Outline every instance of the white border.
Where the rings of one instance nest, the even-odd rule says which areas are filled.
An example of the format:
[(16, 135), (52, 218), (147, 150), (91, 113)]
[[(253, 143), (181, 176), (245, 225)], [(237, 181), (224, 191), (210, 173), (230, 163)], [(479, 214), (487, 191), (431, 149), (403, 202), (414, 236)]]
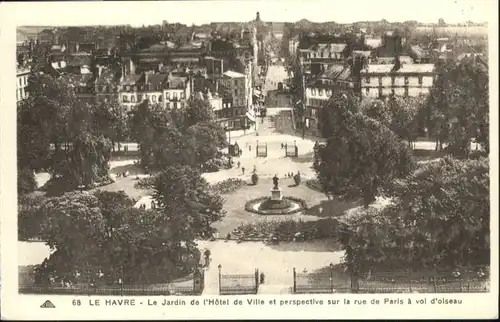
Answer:
[[(16, 25), (57, 25), (128, 24), (127, 17), (138, 16), (152, 19), (151, 24), (161, 23), (161, 19), (186, 23), (184, 19), (198, 15), (213, 21), (247, 21), (253, 19), (255, 12), (260, 10), (263, 21), (285, 21), (284, 14), (300, 19), (304, 16), (310, 20), (329, 20), (342, 21), (342, 16), (360, 14), (355, 20), (381, 20), (383, 16), (377, 17), (375, 11), (382, 13), (390, 21), (418, 20), (424, 22), (435, 22), (441, 16), (447, 21), (459, 20), (488, 21), (490, 30), (489, 38), (490, 96), (491, 196), (498, 196), (498, 37), (497, 31), (498, 23), (496, 0), (469, 1), (388, 1), (360, 0), (351, 6), (343, 1), (330, 1), (314, 0), (306, 1), (289, 0), (279, 1), (167, 2), (100, 2), (0, 3), (0, 151), (1, 267), (1, 314), (4, 319), (69, 319), (159, 319), (286, 318), (292, 319), (351, 318), (460, 318), (494, 318), (498, 316), (498, 204), (496, 197), (491, 197), (491, 217), (492, 273), (491, 292), (487, 294), (446, 294), (318, 295), (256, 296), (266, 301), (264, 306), (222, 306), (150, 307), (146, 305), (133, 307), (89, 307), (87, 296), (65, 296), (17, 295), (16, 145), (15, 60)], [(395, 299), (447, 298), (463, 299), (464, 305), (387, 305), (291, 306), (268, 305), (270, 299), (284, 300), (303, 299), (351, 299), (382, 300), (387, 297)], [(49, 298), (55, 305), (57, 309), (41, 309), (40, 305)], [(76, 308), (72, 304), (72, 300), (77, 298), (86, 304)], [(230, 300), (252, 298), (248, 296), (222, 297)], [(155, 297), (134, 297), (138, 303)], [(192, 299), (202, 300), (206, 297), (183, 297), (188, 303)], [(325, 18), (325, 12), (331, 12), (332, 18)], [(310, 10), (303, 10), (305, 2)], [(305, 15), (310, 11), (313, 18)], [(454, 6), (461, 6), (459, 12)], [(160, 302), (164, 297), (157, 297)]]

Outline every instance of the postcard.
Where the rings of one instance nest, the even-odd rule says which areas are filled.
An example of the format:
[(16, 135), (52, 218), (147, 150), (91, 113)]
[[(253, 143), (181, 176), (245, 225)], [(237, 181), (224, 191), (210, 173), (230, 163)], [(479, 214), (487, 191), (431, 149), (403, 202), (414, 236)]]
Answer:
[(1, 222), (1, 316), (8, 320), (136, 319), (271, 319), (438, 318), (457, 319), (498, 317), (498, 246), (498, 198), (498, 169), (498, 43), (495, 1), (338, 1), (167, 1), (6, 3), (0, 6), (1, 22)]

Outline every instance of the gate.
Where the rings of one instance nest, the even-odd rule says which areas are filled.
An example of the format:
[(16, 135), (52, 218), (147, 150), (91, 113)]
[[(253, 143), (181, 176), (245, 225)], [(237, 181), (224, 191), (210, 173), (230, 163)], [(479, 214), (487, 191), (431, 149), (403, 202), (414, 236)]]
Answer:
[(259, 282), (259, 273), (257, 268), (253, 274), (221, 274), (221, 265), (219, 265), (219, 295), (235, 295), (254, 294), (258, 294)]
[(351, 279), (349, 275), (345, 273), (336, 271), (332, 269), (326, 272), (314, 273), (297, 273), (295, 268), (293, 268), (293, 285), (292, 289), (294, 294), (314, 293), (312, 294), (329, 293), (347, 293), (351, 291)]
[(256, 148), (256, 156), (259, 157), (267, 157), (267, 143), (261, 144), (257, 141)]
[(292, 144), (294, 145), (286, 143), (284, 149), (285, 147), (285, 156), (288, 157), (298, 157), (298, 147), (297, 147), (295, 142)]

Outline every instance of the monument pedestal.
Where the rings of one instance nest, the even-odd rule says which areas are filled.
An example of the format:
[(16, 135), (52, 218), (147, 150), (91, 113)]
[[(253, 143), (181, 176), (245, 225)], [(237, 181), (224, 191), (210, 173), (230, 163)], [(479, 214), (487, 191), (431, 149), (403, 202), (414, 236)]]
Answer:
[(281, 201), (283, 197), (282, 198), (282, 193), (280, 189), (278, 188), (275, 188), (271, 189), (271, 200), (276, 201)]

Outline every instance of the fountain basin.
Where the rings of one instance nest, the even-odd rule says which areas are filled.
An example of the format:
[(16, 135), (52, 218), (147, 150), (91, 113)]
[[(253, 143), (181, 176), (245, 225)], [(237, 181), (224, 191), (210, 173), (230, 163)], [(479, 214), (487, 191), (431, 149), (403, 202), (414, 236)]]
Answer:
[(291, 197), (282, 197), (282, 200), (274, 200), (270, 197), (262, 197), (258, 198), (248, 201), (245, 205), (245, 210), (254, 213), (264, 215), (285, 215), (297, 213), (307, 209), (307, 205), (305, 201), (299, 198)]

